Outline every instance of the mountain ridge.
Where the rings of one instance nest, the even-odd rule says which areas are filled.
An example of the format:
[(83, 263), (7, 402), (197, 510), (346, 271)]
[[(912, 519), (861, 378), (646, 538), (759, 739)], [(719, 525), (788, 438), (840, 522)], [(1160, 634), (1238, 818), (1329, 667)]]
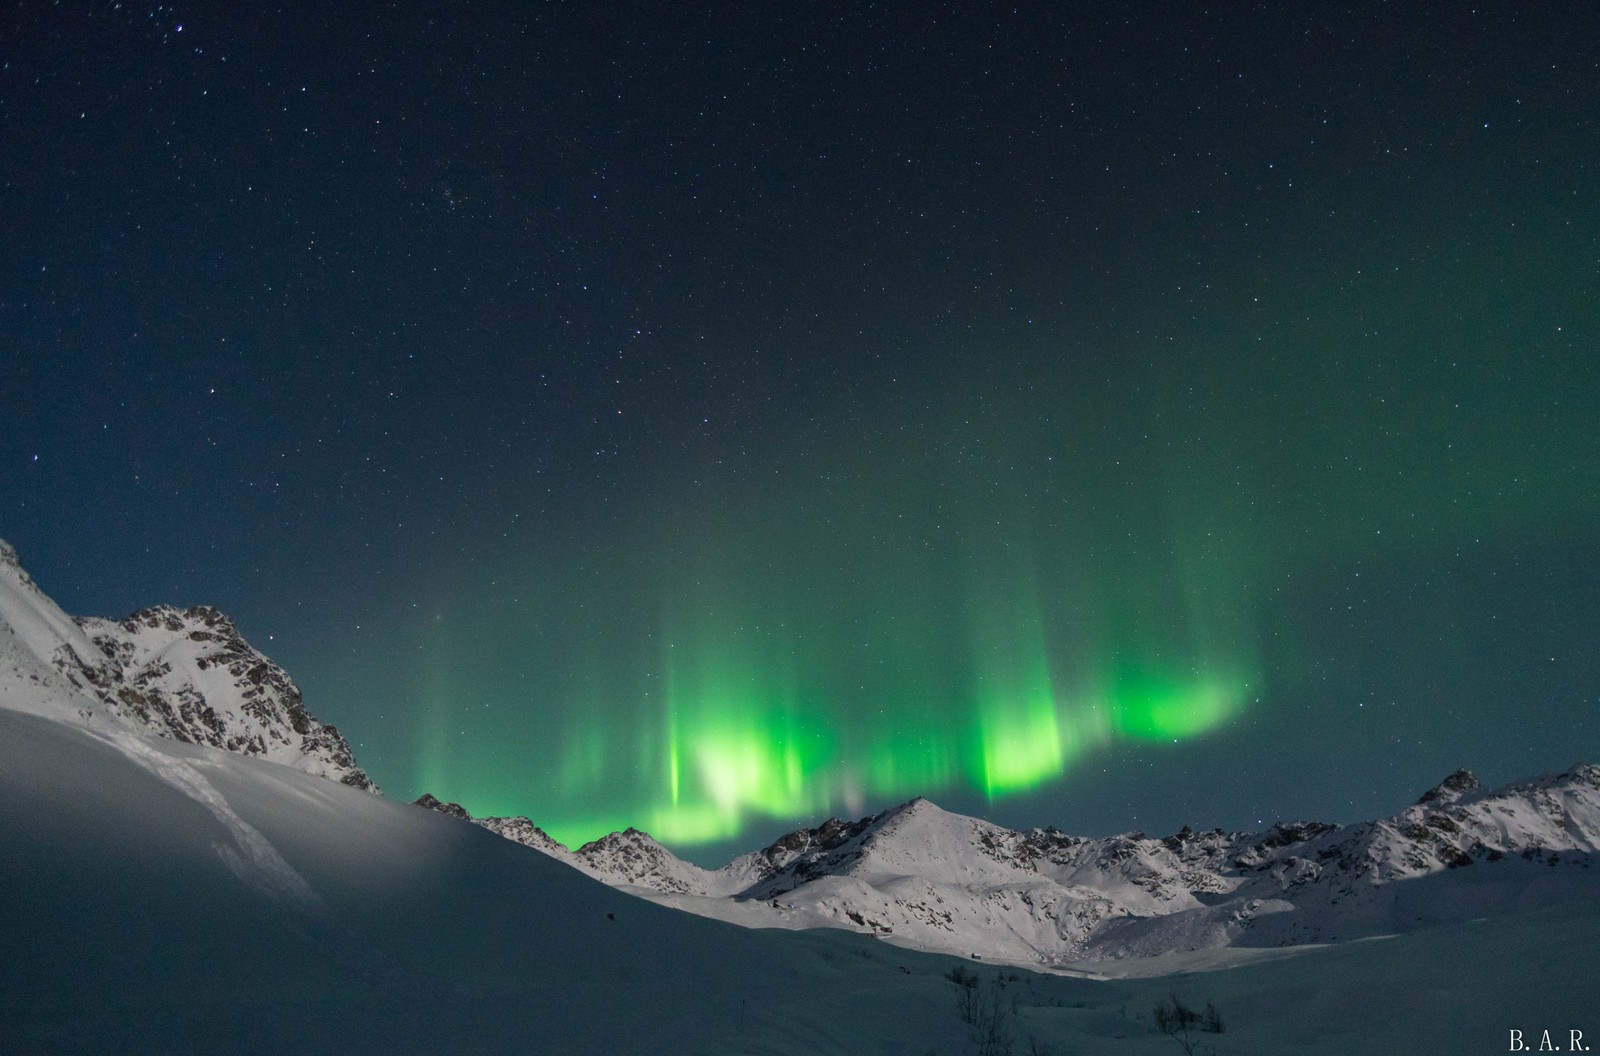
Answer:
[(1394, 816), (1350, 824), (1286, 820), (1257, 833), (1187, 828), (1160, 839), (1133, 832), (1102, 838), (1072, 836), (1052, 827), (1016, 830), (945, 811), (922, 796), (850, 823), (833, 817), (814, 828), (800, 828), (713, 871), (682, 861), (647, 834), (631, 828), (570, 850), (524, 819), (474, 818), (456, 804), (447, 811), (497, 832), (533, 831), (539, 840), (515, 838), (604, 882), (691, 912), (759, 927), (844, 927), (913, 947), (1045, 968), (1224, 946), (1266, 947), (1332, 943), (1457, 921), (1529, 902), (1590, 897), (1600, 888), (1600, 766), (1581, 762), (1564, 771), (1486, 789), (1470, 771), (1458, 770)]

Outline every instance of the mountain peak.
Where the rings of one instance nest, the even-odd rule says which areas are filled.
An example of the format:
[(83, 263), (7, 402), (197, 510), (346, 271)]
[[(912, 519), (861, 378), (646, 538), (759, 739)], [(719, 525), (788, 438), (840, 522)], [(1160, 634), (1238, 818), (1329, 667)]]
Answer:
[[(1530, 877), (1556, 876), (1559, 887), (1580, 893), (1600, 841), (1600, 767), (1577, 763), (1567, 772), (1489, 792), (1465, 769), (1449, 775), (1419, 804), (1392, 818), (1346, 826), (1319, 822), (1280, 822), (1260, 833), (1183, 829), (1161, 841), (1130, 833), (1101, 838), (1069, 836), (1054, 827), (1021, 832), (946, 810), (920, 796), (854, 822), (831, 818), (814, 828), (801, 828), (713, 872), (681, 860), (647, 833), (629, 827), (568, 851), (522, 819), (481, 819), (476, 823), (556, 858), (605, 883), (695, 913), (756, 927), (841, 927), (887, 937), (913, 947), (1030, 966), (1235, 945), (1257, 947), (1328, 942), (1395, 930), (1394, 903), (1422, 907), (1415, 921), (1453, 921), (1453, 910), (1430, 893), (1445, 887), (1404, 888), (1407, 879), (1450, 875), (1469, 866), (1497, 869), (1495, 889), (1515, 898)], [(1565, 862), (1575, 869), (1558, 875), (1547, 871)], [(421, 805), (454, 812), (427, 796)]]
[(142, 630), (164, 630), (176, 633), (196, 629), (203, 629), (243, 641), (242, 636), (231, 618), (213, 606), (207, 605), (198, 605), (182, 608), (166, 604), (159, 604), (136, 611), (120, 621), (124, 629), (132, 633)]
[(184, 609), (160, 605), (140, 610), (120, 620), (81, 618), (74, 621), (109, 665), (116, 692), (107, 687), (102, 694), (107, 705), (124, 720), (181, 741), (209, 745), (237, 754), (254, 755), (373, 792), (377, 788), (355, 761), (349, 746), (336, 727), (321, 722), (304, 707), (299, 688), (283, 669), (247, 642), (229, 617), (205, 604)]
[(680, 860), (648, 833), (631, 827), (621, 832), (614, 832), (583, 845), (571, 854), (571, 862), (584, 871), (611, 884), (641, 887), (663, 892), (703, 893), (711, 876), (706, 870)]
[(582, 845), (577, 849), (577, 853), (589, 857), (604, 853), (609, 853), (632, 847), (665, 848), (650, 834), (631, 826), (621, 831), (614, 831)]
[(963, 823), (969, 821), (980, 820), (946, 810), (925, 797), (918, 796), (867, 820), (880, 829), (897, 827), (912, 822), (927, 824)]
[(7, 704), (84, 722), (102, 714), (143, 732), (281, 763), (355, 787), (377, 791), (335, 726), (322, 723), (305, 708), (298, 688), (285, 671), (249, 644), (228, 617), (210, 605), (179, 609), (165, 604), (140, 610), (120, 620), (68, 616), (33, 581), (20, 564), (14, 547), (0, 540), (0, 626), (6, 631), (7, 679), (15, 688)]
[(802, 828), (791, 831), (756, 853), (767, 861), (770, 867), (777, 870), (807, 852), (831, 850), (859, 834), (876, 819), (870, 818), (848, 823), (836, 817), (831, 817), (815, 828)]
[(1463, 768), (1452, 773), (1437, 785), (1423, 794), (1417, 804), (1446, 804), (1456, 802), (1464, 796), (1483, 787), (1481, 782), (1470, 770)]
[(1569, 768), (1565, 776), (1578, 781), (1600, 788), (1600, 764), (1595, 764), (1579, 762)]
[(414, 805), (439, 813), (469, 821), (474, 821), (469, 812), (459, 803), (441, 801), (430, 793), (425, 793), (414, 801)]

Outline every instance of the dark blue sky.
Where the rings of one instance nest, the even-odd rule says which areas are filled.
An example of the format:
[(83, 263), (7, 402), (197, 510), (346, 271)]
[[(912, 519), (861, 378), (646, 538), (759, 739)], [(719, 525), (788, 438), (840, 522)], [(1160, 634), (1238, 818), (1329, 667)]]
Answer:
[(791, 824), (925, 794), (954, 809), (1087, 832), (1383, 813), (1461, 764), (1496, 780), (1596, 757), (1600, 527), (1596, 22), (1584, 5), (1085, 5), (990, 8), (734, 5), (270, 7), (23, 2), (0, 16), (0, 529), (69, 612), (112, 615), (155, 602), (218, 604), (301, 682), (312, 711), (341, 727), (391, 794), (457, 797), (476, 813), (523, 812), (571, 837), (616, 823), (748, 844)]

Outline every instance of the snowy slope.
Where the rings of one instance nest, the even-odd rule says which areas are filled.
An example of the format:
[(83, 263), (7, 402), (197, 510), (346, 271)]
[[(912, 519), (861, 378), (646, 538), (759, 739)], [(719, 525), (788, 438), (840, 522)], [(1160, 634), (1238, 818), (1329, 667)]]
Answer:
[(457, 802), (443, 802), (426, 793), (414, 805), (474, 823), (513, 842), (533, 848), (607, 884), (647, 896), (663, 893), (736, 895), (737, 887), (722, 871), (711, 871), (680, 860), (651, 836), (633, 828), (611, 834), (573, 850), (565, 847), (525, 817), (497, 817), (475, 818)]
[(126, 726), (189, 743), (206, 744), (232, 752), (255, 755), (361, 788), (376, 790), (335, 727), (322, 724), (304, 708), (299, 689), (287, 673), (247, 643), (227, 617), (207, 605), (181, 610), (165, 606), (143, 610), (119, 621), (96, 618), (70, 619), (32, 582), (9, 545), (0, 540), (0, 705), (54, 716), (69, 699), (81, 722), (119, 720)]
[(95, 687), (113, 680), (111, 664), (80, 629), (34, 582), (20, 565), (15, 549), (0, 539), (0, 702), (13, 709), (56, 714), (64, 710), (94, 710), (102, 705)]
[[(822, 1032), (817, 1051), (894, 1052), (899, 1034), (933, 1044), (958, 1025), (947, 1012), (937, 964), (922, 961), (913, 975), (870, 950), (751, 931), (676, 913), (623, 894), (485, 832), (285, 767), (118, 729), (110, 739), (84, 727), (0, 709), (0, 788), (9, 807), (0, 821), (0, 861), (9, 889), (0, 911), (8, 955), (0, 961), (0, 1052), (541, 1052), (584, 1053), (744, 1051), (741, 1041), (776, 1033), (779, 1053), (786, 1033), (769, 1020), (795, 992), (814, 1002), (831, 996), (846, 1008), (888, 999), (907, 1013), (887, 1012), (884, 1026), (844, 1041)], [(936, 1006), (945, 1022), (930, 1032), (909, 1015), (919, 1005)]]

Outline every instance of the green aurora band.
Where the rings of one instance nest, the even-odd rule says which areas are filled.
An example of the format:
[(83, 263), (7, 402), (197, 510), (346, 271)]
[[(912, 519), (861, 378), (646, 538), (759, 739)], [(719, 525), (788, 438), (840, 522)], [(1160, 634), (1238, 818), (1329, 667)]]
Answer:
[[(1258, 670), (1234, 612), (1238, 589), (1206, 574), (1206, 554), (1192, 555), (1187, 570), (1171, 545), (1155, 563), (1144, 553), (1115, 553), (1119, 568), (1146, 566), (1141, 577), (1073, 576), (1059, 553), (1050, 553), (1050, 573), (1020, 531), (1007, 542), (973, 546), (967, 536), (921, 560), (904, 556), (916, 547), (852, 558), (825, 543), (820, 553), (749, 546), (752, 528), (742, 525), (738, 536), (708, 542), (698, 562), (658, 586), (650, 617), (620, 598), (584, 608), (611, 616), (566, 620), (566, 633), (543, 649), (523, 637), (513, 646), (533, 653), (527, 669), (562, 705), (539, 709), (538, 729), (493, 746), (457, 747), (442, 722), (429, 735), (422, 784), (461, 800), (477, 813), (525, 814), (570, 846), (633, 825), (671, 844), (692, 845), (735, 839), (754, 822), (813, 823), (829, 813), (859, 813), (909, 796), (962, 788), (992, 800), (1042, 789), (1119, 742), (1183, 740), (1218, 729), (1243, 711)], [(641, 563), (604, 571), (606, 582), (650, 582)], [(444, 674), (438, 690), (468, 681), (465, 669)], [(637, 617), (623, 632), (616, 623), (620, 611)], [(772, 570), (804, 569), (804, 581)], [(528, 692), (505, 687), (504, 700)], [(463, 660), (471, 650), (443, 649)]]
[(636, 800), (606, 815), (584, 814), (578, 804), (603, 800), (620, 788), (604, 765), (606, 741), (617, 735), (600, 716), (576, 725), (558, 762), (559, 799), (573, 804), (572, 813), (540, 822), (557, 840), (580, 843), (631, 823), (671, 843), (694, 844), (736, 837), (753, 817), (808, 819), (842, 808), (858, 812), (867, 803), (928, 792), (962, 782), (992, 798), (1039, 788), (1062, 776), (1074, 762), (1121, 737), (1170, 740), (1199, 736), (1235, 715), (1244, 705), (1249, 681), (1236, 672), (1143, 670), (1113, 678), (1105, 695), (1057, 691), (1043, 649), (1030, 649), (1031, 656), (992, 658), (971, 694), (945, 693), (928, 715), (913, 713), (909, 702), (830, 718), (822, 694), (774, 687), (747, 658), (718, 649), (670, 668), (658, 737), (640, 739), (661, 758), (659, 767), (639, 766), (633, 772), (658, 776), (635, 791)]

